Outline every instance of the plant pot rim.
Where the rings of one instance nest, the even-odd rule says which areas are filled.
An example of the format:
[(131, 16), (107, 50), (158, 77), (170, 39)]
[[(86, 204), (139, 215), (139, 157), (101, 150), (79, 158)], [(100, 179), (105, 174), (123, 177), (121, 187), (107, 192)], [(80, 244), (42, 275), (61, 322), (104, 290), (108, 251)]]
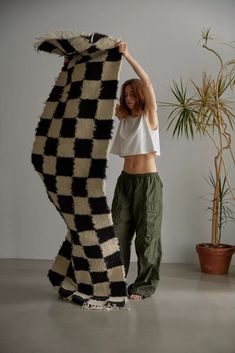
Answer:
[(223, 250), (234, 248), (235, 250), (235, 245), (228, 244), (224, 243), (220, 243), (218, 247), (214, 247), (211, 243), (199, 243), (195, 246), (197, 247), (211, 249), (216, 249), (220, 250), (225, 249)]
[(221, 243), (218, 245), (220, 245), (219, 247), (215, 247), (210, 243), (200, 243), (196, 245), (196, 249), (198, 253), (198, 251), (207, 253), (208, 255), (213, 253), (222, 254), (220, 255), (227, 253), (235, 253), (235, 245)]

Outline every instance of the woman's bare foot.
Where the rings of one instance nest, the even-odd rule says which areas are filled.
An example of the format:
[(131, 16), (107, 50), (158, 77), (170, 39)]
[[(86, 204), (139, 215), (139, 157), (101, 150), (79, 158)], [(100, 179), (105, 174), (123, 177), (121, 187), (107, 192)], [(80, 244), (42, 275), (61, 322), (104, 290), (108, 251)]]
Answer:
[(141, 295), (135, 294), (131, 294), (129, 297), (129, 299), (136, 300), (142, 300), (143, 299)]

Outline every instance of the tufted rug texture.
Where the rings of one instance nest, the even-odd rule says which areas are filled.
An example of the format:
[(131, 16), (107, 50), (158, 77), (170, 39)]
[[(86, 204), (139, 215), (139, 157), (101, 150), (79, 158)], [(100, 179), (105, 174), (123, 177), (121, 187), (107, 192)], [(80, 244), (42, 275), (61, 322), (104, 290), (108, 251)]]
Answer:
[(105, 194), (105, 181), (109, 146), (111, 138), (113, 125), (113, 115), (116, 99), (121, 61), (121, 56), (116, 46), (118, 39), (97, 33), (88, 34), (73, 32), (57, 31), (37, 39), (35, 46), (36, 50), (69, 57), (69, 62), (64, 64), (46, 101), (36, 129), (36, 134), (31, 157), (32, 164), (40, 176), (46, 188), (47, 195), (64, 220), (67, 228), (67, 233), (63, 242), (48, 274), (51, 283), (58, 291), (61, 298), (81, 305), (86, 309), (107, 309), (124, 307), (126, 303), (126, 286), (124, 270), (117, 238), (115, 237), (112, 218)]

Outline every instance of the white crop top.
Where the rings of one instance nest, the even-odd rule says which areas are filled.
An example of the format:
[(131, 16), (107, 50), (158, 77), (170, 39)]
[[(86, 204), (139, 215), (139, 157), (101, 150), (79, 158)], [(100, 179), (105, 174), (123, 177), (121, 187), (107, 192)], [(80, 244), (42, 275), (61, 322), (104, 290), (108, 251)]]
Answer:
[(120, 120), (117, 132), (111, 149), (110, 153), (118, 155), (122, 157), (130, 155), (144, 154), (155, 151), (156, 155), (160, 156), (159, 126), (156, 130), (151, 130), (149, 127), (145, 116), (137, 117), (128, 116), (128, 117)]

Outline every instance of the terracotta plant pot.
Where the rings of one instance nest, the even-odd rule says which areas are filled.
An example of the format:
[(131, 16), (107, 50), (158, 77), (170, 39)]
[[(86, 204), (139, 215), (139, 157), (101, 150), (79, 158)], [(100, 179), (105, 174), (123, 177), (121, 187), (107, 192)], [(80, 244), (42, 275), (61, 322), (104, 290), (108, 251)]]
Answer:
[(230, 245), (226, 244), (222, 244), (217, 248), (214, 247), (210, 244), (206, 243), (196, 244), (196, 250), (198, 254), (201, 268), (201, 271), (209, 274), (224, 275), (228, 273), (229, 268), (232, 256), (235, 251), (235, 246)]

